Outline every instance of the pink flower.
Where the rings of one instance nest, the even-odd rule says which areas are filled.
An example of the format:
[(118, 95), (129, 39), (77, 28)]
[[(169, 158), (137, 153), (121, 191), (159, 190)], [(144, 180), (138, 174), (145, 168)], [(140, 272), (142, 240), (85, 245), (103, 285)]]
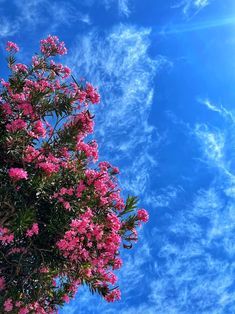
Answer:
[(37, 158), (40, 153), (39, 151), (38, 151), (33, 147), (29, 145), (28, 145), (25, 150), (24, 153), (25, 156), (24, 156), (23, 160), (26, 162), (32, 162), (32, 161), (37, 159)]
[(27, 103), (21, 103), (23, 104), (19, 104), (18, 107), (17, 105), (18, 109), (22, 110), (23, 114), (27, 116), (27, 115), (32, 116), (33, 114), (33, 108), (31, 104)]
[(119, 231), (121, 227), (121, 223), (118, 217), (113, 213), (109, 213), (107, 216), (107, 220), (109, 221), (111, 228), (115, 231)]
[(13, 308), (12, 299), (8, 298), (4, 303), (4, 309), (7, 313), (8, 312), (12, 311)]
[(29, 312), (29, 310), (28, 309), (24, 307), (25, 308), (21, 308), (18, 313), (19, 314), (28, 314)]
[(66, 302), (67, 303), (69, 303), (70, 299), (68, 295), (66, 293), (62, 298), (62, 300)]
[(3, 105), (2, 103), (2, 108), (5, 114), (11, 115), (12, 114), (12, 110), (10, 104), (6, 103), (4, 103)]
[(8, 172), (9, 176), (15, 181), (18, 181), (22, 179), (28, 179), (28, 175), (26, 171), (21, 168), (10, 168)]
[(91, 104), (99, 103), (100, 101), (100, 96), (96, 89), (97, 88), (95, 88), (89, 83), (86, 84), (86, 88), (87, 98), (93, 103)]
[(120, 269), (122, 265), (122, 260), (120, 258), (116, 258), (114, 261), (113, 269), (115, 270), (116, 269)]
[(37, 138), (40, 137), (41, 137), (45, 138), (46, 136), (46, 131), (43, 125), (42, 121), (39, 120), (35, 122), (33, 128), (33, 132)]
[(138, 220), (143, 222), (147, 222), (149, 219), (149, 215), (145, 209), (139, 209), (137, 213)]
[(62, 78), (64, 79), (69, 77), (71, 73), (71, 71), (69, 67), (65, 66), (64, 66), (62, 71), (63, 75)]
[(20, 306), (21, 308), (22, 302), (21, 301), (17, 301), (16, 303), (15, 301), (15, 306), (19, 308)]
[(51, 162), (40, 162), (39, 164), (38, 162), (38, 167), (44, 171), (47, 175), (52, 175), (50, 174), (54, 173), (58, 172), (59, 168), (59, 166)]
[(14, 238), (14, 234), (12, 233), (10, 233), (9, 229), (0, 227), (0, 242), (1, 240), (3, 244), (7, 244), (13, 242)]
[(71, 196), (72, 194), (73, 196), (73, 190), (74, 192), (73, 188), (68, 188), (68, 189), (64, 187), (62, 187), (59, 192), (60, 195), (66, 195), (66, 194)]
[(31, 228), (26, 231), (26, 236), (28, 237), (32, 237), (33, 235), (37, 235), (39, 232), (39, 228), (37, 223), (34, 223)]
[(16, 64), (12, 66), (12, 71), (17, 72), (22, 71), (20, 72), (27, 73), (28, 73), (28, 67), (26, 65), (22, 64), (18, 63), (20, 64)]
[(15, 132), (26, 128), (27, 124), (25, 121), (19, 118), (20, 119), (17, 119), (6, 125), (6, 129), (11, 132)]
[(6, 46), (6, 50), (10, 52), (18, 52), (19, 50), (19, 49), (18, 45), (10, 41), (8, 41)]
[(112, 291), (107, 295), (105, 297), (106, 301), (110, 302), (114, 302), (114, 301), (122, 299), (121, 298), (121, 294), (120, 290), (116, 289)]
[(69, 202), (65, 201), (63, 203), (64, 208), (68, 210), (71, 209), (71, 206)]
[(84, 143), (85, 142), (79, 141), (76, 145), (76, 149), (80, 151), (84, 152), (87, 158), (93, 158), (93, 159), (95, 163), (98, 159), (98, 146), (95, 140), (88, 144)]
[(86, 188), (86, 187), (83, 182), (84, 181), (80, 181), (77, 187), (76, 194), (76, 195), (79, 199), (82, 195), (82, 193)]
[(67, 50), (65, 46), (64, 42), (60, 42), (58, 37), (49, 35), (47, 38), (40, 41), (40, 49), (42, 53), (43, 54), (48, 57), (51, 56), (58, 55), (56, 54), (62, 55), (67, 53)]

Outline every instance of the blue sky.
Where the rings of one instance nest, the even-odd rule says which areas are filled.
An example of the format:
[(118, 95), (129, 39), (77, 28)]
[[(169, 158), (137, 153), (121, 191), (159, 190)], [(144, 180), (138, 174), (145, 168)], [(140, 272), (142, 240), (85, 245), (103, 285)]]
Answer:
[(38, 41), (49, 34), (57, 35), (66, 42), (69, 52), (61, 61), (71, 67), (77, 77), (84, 77), (99, 87), (103, 103), (95, 108), (96, 122), (95, 134), (100, 147), (100, 158), (120, 167), (121, 171), (120, 182), (126, 194), (134, 194), (140, 197), (140, 206), (149, 209), (150, 221), (140, 232), (140, 240), (131, 252), (123, 252), (124, 266), (119, 273), (122, 301), (108, 305), (97, 296), (91, 296), (86, 288), (80, 288), (75, 300), (61, 310), (60, 314), (96, 314), (100, 313), (111, 314), (170, 314), (203, 313), (214, 314), (235, 313), (235, 244), (234, 240), (235, 228), (235, 109), (235, 0), (72, 0), (68, 1), (44, 0), (0, 0), (0, 31), (2, 55), (0, 59), (1, 78), (7, 75), (4, 57), (4, 46), (7, 40), (15, 41), (21, 46), (20, 59), (25, 62), (38, 48)]

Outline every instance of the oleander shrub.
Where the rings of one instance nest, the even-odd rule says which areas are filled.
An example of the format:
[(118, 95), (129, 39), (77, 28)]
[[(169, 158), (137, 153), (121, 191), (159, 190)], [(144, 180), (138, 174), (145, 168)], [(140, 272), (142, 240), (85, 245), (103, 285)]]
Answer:
[(55, 36), (50, 36), (40, 42), (40, 52), (34, 55), (30, 64), (17, 63), (16, 58), (19, 48), (14, 42), (8, 42), (6, 48), (8, 55), (7, 60), (10, 73), (7, 81), (1, 80), (0, 101), (0, 310), (5, 313), (56, 313), (58, 308), (73, 297), (79, 285), (87, 285), (92, 292), (97, 292), (109, 302), (120, 299), (120, 291), (116, 285), (117, 277), (113, 272), (121, 267), (120, 247), (131, 248), (132, 242), (137, 240), (136, 227), (149, 219), (145, 209), (136, 209), (137, 198), (129, 196), (124, 202), (117, 179), (118, 169), (106, 161), (98, 162), (98, 145), (92, 138), (94, 118), (88, 108), (100, 102), (99, 92), (90, 83), (83, 81), (77, 82), (68, 67), (58, 63), (60, 56), (67, 53), (64, 43)]

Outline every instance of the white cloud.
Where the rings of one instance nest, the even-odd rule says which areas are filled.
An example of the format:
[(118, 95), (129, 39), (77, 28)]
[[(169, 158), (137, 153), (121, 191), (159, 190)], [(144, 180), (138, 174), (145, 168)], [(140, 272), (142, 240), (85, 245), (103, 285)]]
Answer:
[(148, 191), (148, 192), (145, 198), (145, 201), (148, 206), (152, 206), (154, 208), (158, 208), (163, 207), (168, 208), (172, 206), (172, 204), (179, 196), (185, 190), (180, 186), (172, 186), (170, 185), (165, 188), (161, 188), (157, 193), (153, 191)]
[(197, 14), (203, 9), (210, 4), (212, 0), (181, 0), (176, 4), (171, 7), (176, 8), (181, 8), (183, 13), (186, 17), (191, 17)]
[(109, 11), (111, 9), (116, 8), (118, 12), (121, 17), (129, 17), (132, 11), (132, 7), (131, 3), (134, 3), (133, 0), (92, 0), (84, 0), (83, 3), (83, 5), (90, 6), (94, 5), (94, 3), (104, 7), (105, 9), (105, 10)]
[(118, 0), (118, 4), (120, 13), (125, 16), (129, 16), (131, 13), (130, 7), (129, 0)]
[[(176, 123), (185, 130), (190, 138), (195, 137), (201, 150), (201, 160), (205, 162), (207, 168), (215, 175), (208, 186), (203, 188), (204, 183), (192, 196), (192, 201), (183, 202), (185, 195), (181, 195), (181, 207), (174, 211), (167, 211), (165, 215), (166, 221), (162, 218), (163, 226), (159, 223), (157, 228), (153, 229), (151, 236), (153, 240), (149, 242), (152, 254), (155, 258), (154, 268), (151, 273), (152, 279), (146, 287), (148, 294), (148, 299), (138, 305), (122, 309), (120, 313), (126, 314), (139, 313), (158, 313), (162, 314), (169, 313), (181, 314), (194, 313), (221, 314), (235, 312), (234, 298), (235, 294), (233, 274), (235, 270), (234, 258), (235, 254), (234, 236), (235, 228), (235, 208), (234, 204), (235, 190), (234, 164), (233, 159), (235, 152), (235, 125), (232, 112), (222, 106), (217, 106), (206, 100), (204, 104), (209, 110), (218, 114), (223, 118), (224, 127), (215, 127), (210, 124), (198, 124), (193, 128), (188, 124), (174, 117), (173, 123)], [(172, 201), (181, 193), (187, 193), (187, 190), (178, 189), (174, 187), (170, 187), (161, 194), (158, 202), (162, 201), (163, 205), (172, 207)], [(168, 199), (168, 190), (170, 195)]]
[(12, 23), (11, 21), (4, 17), (0, 17), (0, 26), (1, 24), (0, 33), (0, 37), (4, 38), (13, 35), (19, 31), (19, 24), (18, 22)]
[[(167, 313), (217, 313), (234, 312), (235, 308), (233, 300), (235, 296), (235, 292), (233, 288), (234, 281), (232, 274), (235, 269), (235, 263), (232, 262), (235, 252), (235, 247), (233, 239), (233, 235), (235, 231), (235, 217), (234, 212), (235, 208), (233, 202), (225, 203), (221, 194), (224, 190), (220, 188), (220, 182), (216, 182), (208, 189), (202, 189), (195, 194), (193, 202), (175, 213), (161, 231), (157, 230), (153, 237), (157, 242), (155, 246), (153, 254), (156, 260), (154, 270), (152, 273), (152, 280), (146, 289), (150, 289), (148, 301), (136, 307), (130, 308), (127, 312), (124, 308), (120, 313), (158, 313), (162, 314)], [(164, 236), (161, 234), (164, 230)]]
[(231, 122), (235, 124), (235, 121), (234, 114), (223, 106), (224, 105), (218, 105), (213, 103), (208, 99), (203, 99), (199, 98), (198, 101), (200, 103), (205, 106), (210, 110), (218, 113), (219, 114), (229, 122)]
[(195, 127), (195, 134), (198, 139), (203, 147), (202, 147), (204, 155), (209, 162), (213, 162), (218, 167), (224, 167), (224, 153), (225, 139), (225, 135), (219, 130), (210, 130), (207, 125), (203, 124), (197, 124)]
[[(226, 128), (223, 130), (216, 128), (210, 127), (204, 124), (197, 124), (194, 129), (193, 133), (199, 141), (203, 154), (201, 161), (207, 163), (209, 167), (216, 169), (220, 172), (219, 173), (225, 180), (230, 182), (230, 186), (233, 182), (235, 183), (234, 165), (235, 149), (235, 138), (234, 136), (235, 124), (231, 117), (233, 117), (231, 112), (227, 111), (222, 111), (220, 112), (225, 118), (226, 124)], [(227, 191), (232, 191), (234, 187), (230, 187)]]
[(81, 12), (77, 7), (71, 4), (67, 3), (58, 3), (57, 1), (49, 0), (14, 0), (12, 5), (15, 5), (15, 11), (12, 12), (17, 12), (17, 15), (10, 17), (6, 14), (0, 18), (1, 25), (0, 36), (3, 37), (8, 37), (13, 35), (22, 31), (22, 28), (25, 32), (28, 30), (33, 30), (41, 28), (41, 32), (44, 30), (47, 36), (49, 32), (55, 32), (57, 28), (64, 25), (69, 26), (77, 22), (88, 24), (92, 24), (89, 14)]
[(117, 5), (119, 13), (124, 16), (129, 16), (131, 12), (129, 6), (129, 0), (102, 0), (104, 7), (105, 5), (106, 10), (109, 10), (112, 6), (113, 5)]

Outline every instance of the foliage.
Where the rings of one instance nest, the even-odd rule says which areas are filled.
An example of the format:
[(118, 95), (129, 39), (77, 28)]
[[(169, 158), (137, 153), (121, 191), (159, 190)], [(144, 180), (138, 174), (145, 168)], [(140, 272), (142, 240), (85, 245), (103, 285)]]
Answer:
[(11, 73), (8, 81), (1, 80), (0, 103), (0, 256), (0, 307), (4, 312), (25, 314), (30, 313), (54, 313), (75, 294), (79, 285), (84, 284), (88, 286), (92, 293), (97, 292), (109, 302), (120, 299), (120, 290), (114, 286), (117, 280), (113, 271), (120, 268), (122, 264), (119, 251), (122, 243), (125, 248), (131, 248), (131, 242), (137, 240), (136, 226), (148, 220), (148, 213), (143, 209), (136, 210), (137, 198), (128, 196), (125, 204), (116, 177), (119, 170), (106, 161), (98, 163), (98, 146), (95, 140), (87, 141), (87, 136), (93, 132), (94, 122), (88, 106), (99, 103), (100, 98), (98, 92), (89, 82), (78, 82), (72, 77), (69, 68), (53, 61), (53, 57), (67, 53), (64, 43), (55, 36), (51, 36), (41, 41), (39, 54), (33, 55), (31, 65), (16, 63), (15, 54), (20, 50), (15, 43), (8, 42), (6, 49), (9, 53), (8, 64)]

